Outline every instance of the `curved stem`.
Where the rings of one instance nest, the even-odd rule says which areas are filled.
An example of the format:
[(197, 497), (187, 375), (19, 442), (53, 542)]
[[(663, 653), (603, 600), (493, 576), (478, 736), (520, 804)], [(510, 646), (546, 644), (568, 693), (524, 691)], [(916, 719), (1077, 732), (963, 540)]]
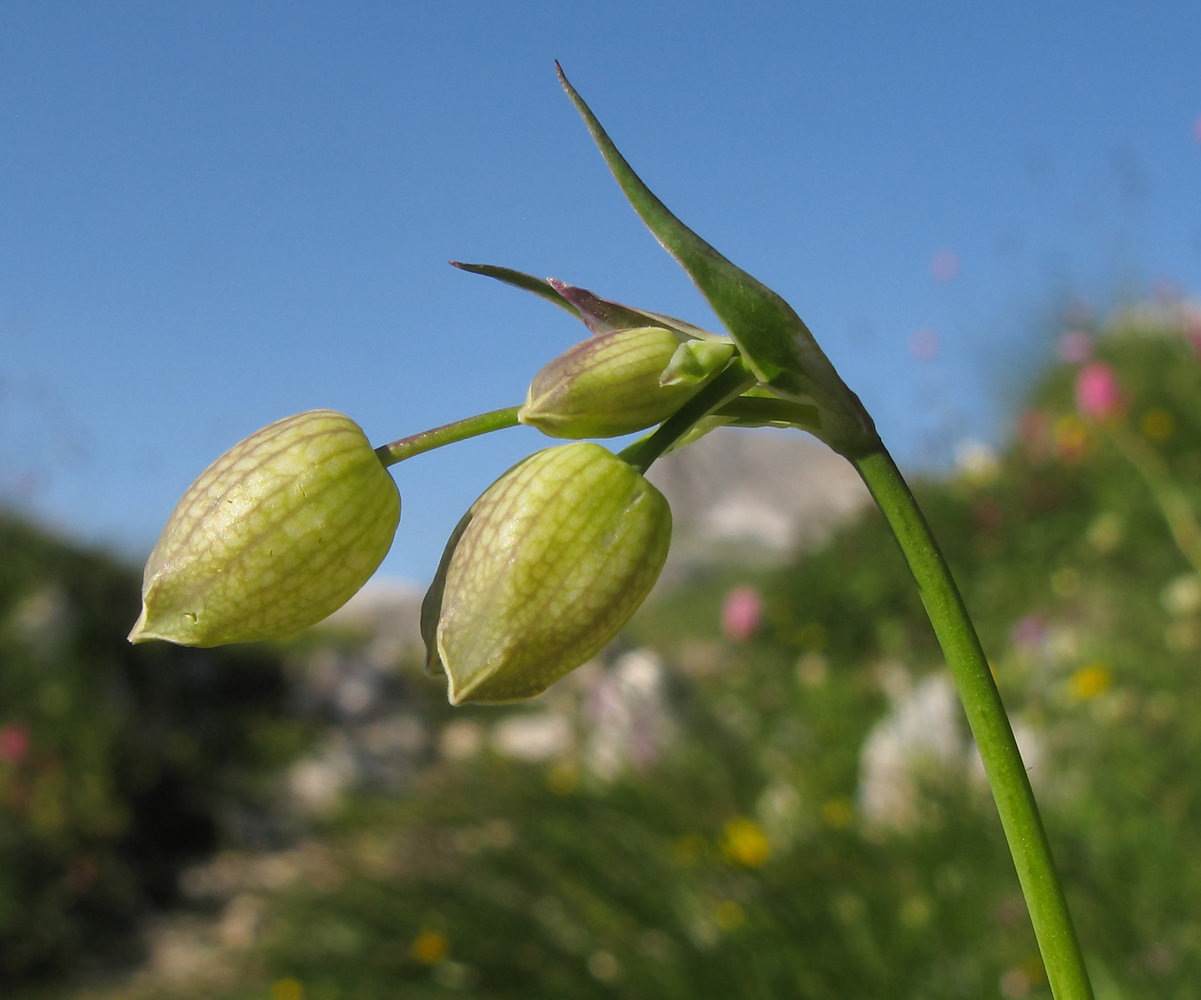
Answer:
[(699, 420), (736, 397), (758, 381), (740, 357), (736, 357), (714, 378), (654, 432), (632, 444), (618, 454), (643, 474), (657, 458), (688, 433)]
[(1201, 530), (1187, 494), (1174, 482), (1165, 459), (1142, 438), (1123, 427), (1110, 430), (1110, 437), (1120, 454), (1132, 464), (1147, 484), (1179, 549), (1197, 573), (1201, 575)]
[(376, 453), (385, 466), (390, 466), (420, 453), (476, 436), (518, 425), (518, 405), (481, 414), (418, 433), (375, 448)]
[(986, 658), (954, 580), (932, 534), (903, 477), (883, 446), (853, 462), (894, 532), (919, 588), (922, 600), (955, 681), (988, 778), (1034, 928), (1053, 996), (1058, 1000), (1092, 1000), (1093, 993), (1036, 802), (1002, 702)]

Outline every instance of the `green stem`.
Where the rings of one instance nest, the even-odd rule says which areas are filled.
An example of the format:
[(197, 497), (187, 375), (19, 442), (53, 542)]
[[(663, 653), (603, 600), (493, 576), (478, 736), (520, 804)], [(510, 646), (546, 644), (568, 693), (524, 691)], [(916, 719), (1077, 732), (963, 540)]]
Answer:
[(620, 457), (644, 474), (654, 461), (691, 430), (698, 421), (755, 385), (757, 380), (741, 358), (737, 357), (653, 433), (635, 442), (619, 453)]
[(449, 444), (494, 431), (518, 425), (517, 413), (520, 407), (515, 406), (481, 414), (418, 433), (375, 448), (376, 453), (386, 467), (418, 454)]
[(988, 778), (1034, 928), (1054, 1000), (1092, 1000), (1093, 993), (1039, 812), (1009, 721), (981, 645), (951, 573), (924, 518), (903, 477), (882, 445), (853, 462), (893, 530), (919, 587), (920, 595), (952, 673)]
[(1188, 496), (1174, 481), (1165, 459), (1137, 434), (1120, 427), (1110, 430), (1110, 437), (1119, 452), (1133, 465), (1147, 484), (1179, 549), (1197, 572), (1201, 575), (1201, 531)]
[(798, 427), (814, 433), (821, 428), (819, 410), (816, 406), (773, 397), (749, 395), (743, 395), (724, 404), (716, 409), (715, 415), (730, 418), (735, 426), (764, 426), (769, 425)]

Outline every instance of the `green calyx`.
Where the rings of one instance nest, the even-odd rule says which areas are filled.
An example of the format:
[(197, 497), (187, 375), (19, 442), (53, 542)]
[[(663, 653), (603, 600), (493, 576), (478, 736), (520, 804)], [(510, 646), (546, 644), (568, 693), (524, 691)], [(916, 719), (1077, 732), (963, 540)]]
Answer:
[(192, 647), (287, 637), (331, 614), (361, 588), (388, 552), (400, 518), (400, 498), (395, 484), (358, 425), (341, 413), (317, 409), (280, 420), (244, 439), (210, 465), (180, 499), (145, 567), (142, 612), (129, 637), (131, 643), (160, 639)]
[(732, 342), (689, 340), (682, 342), (677, 334), (661, 327), (647, 326), (604, 333), (576, 345), (544, 366), (531, 382), (525, 405), (518, 411), (518, 420), (556, 438), (613, 437), (645, 429), (670, 417), (729, 361), (735, 350)]
[(687, 340), (679, 344), (668, 365), (659, 376), (660, 387), (688, 386), (694, 393), (711, 380), (730, 360), (736, 350), (733, 342), (710, 340)]
[(507, 472), (478, 499), (452, 535), (422, 609), (422, 634), (427, 646), (427, 670), (445, 669), (450, 702), (500, 702), (532, 697), (597, 653), (615, 636), (652, 589), (666, 559), (671, 537), (671, 512), (666, 500), (636, 469), (598, 444), (579, 442), (537, 452)]

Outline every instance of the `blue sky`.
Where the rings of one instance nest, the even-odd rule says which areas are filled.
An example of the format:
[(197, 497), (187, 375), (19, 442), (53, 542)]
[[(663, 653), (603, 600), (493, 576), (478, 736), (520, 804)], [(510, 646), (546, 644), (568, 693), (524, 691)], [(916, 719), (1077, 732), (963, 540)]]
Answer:
[[(696, 231), (789, 299), (875, 415), (887, 442), (909, 467), (944, 461), (958, 437), (1003, 438), (1007, 391), (1035, 360), (1055, 310), (1074, 297), (1098, 311), (1169, 282), (1190, 296), (1201, 292), (1201, 5), (1191, 3), (743, 3), (407, 3), (6, 3), (0, 9), (0, 499), (61, 530), (141, 559), (185, 486), (226, 447), (274, 418), (326, 406), (354, 416), (376, 444), (482, 410), (518, 403), (536, 368), (585, 332), (540, 300), (446, 266), (449, 259), (498, 263), (580, 284), (608, 297), (712, 324), (700, 297), (625, 205), (553, 75), (556, 57), (645, 181)], [(545, 440), (522, 428), (395, 466), (404, 499), (401, 529), (384, 571), (392, 576), (427, 578), (458, 515), (499, 472)], [(937, 334), (932, 358), (912, 349), (921, 330)]]

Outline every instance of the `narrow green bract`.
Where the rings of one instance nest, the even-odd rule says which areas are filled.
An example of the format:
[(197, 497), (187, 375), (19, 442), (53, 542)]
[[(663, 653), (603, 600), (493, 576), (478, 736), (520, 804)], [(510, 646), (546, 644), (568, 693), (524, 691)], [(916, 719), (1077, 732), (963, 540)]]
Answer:
[(280, 420), (248, 437), (218, 458), (183, 494), (144, 569), (142, 613), (129, 636), (132, 643), (158, 638), (192, 647), (287, 637), (331, 614), (362, 587), (388, 552), (399, 520), (400, 498), (395, 484), (358, 425), (335, 410), (314, 410)]
[(421, 612), (429, 666), (446, 669), (450, 702), (506, 701), (532, 697), (595, 654), (614, 637), (650, 592), (666, 559), (671, 537), (671, 513), (665, 498), (637, 470), (597, 444), (577, 443), (540, 451), (511, 469), (482, 495), (453, 534)]

